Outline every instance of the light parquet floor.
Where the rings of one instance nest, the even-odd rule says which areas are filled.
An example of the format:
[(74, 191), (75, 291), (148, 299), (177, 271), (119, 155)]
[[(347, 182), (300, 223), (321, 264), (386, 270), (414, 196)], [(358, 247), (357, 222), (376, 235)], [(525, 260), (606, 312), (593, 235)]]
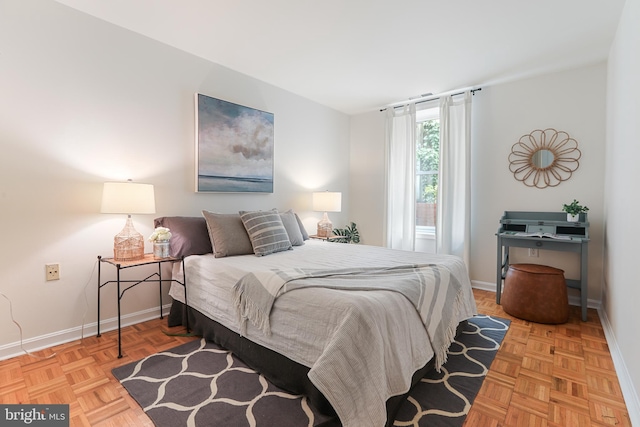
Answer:
[(582, 323), (580, 308), (571, 306), (569, 322), (559, 325), (546, 325), (533, 323), (510, 316), (495, 301), (495, 293), (474, 289), (478, 312), (510, 319), (511, 323), (509, 330), (466, 419), (464, 427), (505, 426), (550, 427), (587, 426), (632, 426), (629, 417), (601, 323), (596, 310), (589, 309), (587, 321)]
[[(495, 293), (474, 289), (479, 312), (511, 319), (511, 326), (465, 422), (465, 427), (502, 426), (554, 427), (559, 426), (631, 426), (628, 414), (597, 312), (589, 309), (588, 322), (581, 322), (579, 308), (572, 306), (570, 322), (563, 325), (541, 325), (510, 317), (495, 302)], [(70, 404), (70, 426), (154, 426), (149, 419), (111, 373), (111, 369), (157, 352), (171, 348), (197, 338), (166, 335), (163, 331), (174, 333), (184, 332), (182, 328), (167, 328), (165, 320), (156, 319), (122, 329), (123, 358), (117, 359), (117, 332), (113, 331), (47, 349), (0, 362), (0, 403)]]

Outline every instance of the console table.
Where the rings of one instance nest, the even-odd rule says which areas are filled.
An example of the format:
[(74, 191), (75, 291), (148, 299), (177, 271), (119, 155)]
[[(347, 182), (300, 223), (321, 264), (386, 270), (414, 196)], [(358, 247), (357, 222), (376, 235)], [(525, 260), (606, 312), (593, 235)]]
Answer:
[[(184, 266), (184, 258), (177, 258), (171, 257), (156, 259), (153, 254), (144, 254), (143, 258), (139, 260), (127, 261), (118, 261), (113, 258), (104, 258), (98, 255), (98, 294), (97, 317), (97, 337), (101, 337), (100, 328), (100, 311), (101, 289), (108, 284), (113, 283), (117, 283), (117, 306), (118, 328), (118, 358), (122, 358), (121, 343), (121, 310), (120, 303), (126, 291), (142, 283), (153, 282), (157, 282), (159, 287), (160, 309), (160, 318), (163, 319), (162, 310), (162, 263), (171, 262), (169, 263), (182, 262), (182, 268), (184, 276), (182, 282), (175, 279), (168, 279), (181, 285), (185, 288), (185, 305), (187, 305), (186, 294), (186, 272)], [(139, 280), (122, 280), (120, 276), (121, 270), (146, 265), (151, 265), (156, 263), (159, 271)], [(116, 280), (109, 280), (101, 283), (101, 269), (100, 267), (103, 262), (111, 265), (116, 268)], [(121, 284), (128, 284), (130, 285), (121, 290)], [(188, 333), (189, 327), (187, 322), (186, 327)]]
[(496, 234), (497, 238), (497, 283), (496, 303), (500, 305), (500, 300), (503, 280), (509, 267), (509, 248), (516, 247), (580, 253), (580, 279), (566, 279), (567, 287), (580, 290), (582, 316), (582, 320), (587, 321), (587, 309), (588, 283), (587, 278), (588, 256), (588, 245), (589, 237), (588, 232), (589, 224), (586, 213), (580, 213), (579, 222), (568, 222), (565, 212), (528, 212), (506, 211), (500, 220), (500, 226)]

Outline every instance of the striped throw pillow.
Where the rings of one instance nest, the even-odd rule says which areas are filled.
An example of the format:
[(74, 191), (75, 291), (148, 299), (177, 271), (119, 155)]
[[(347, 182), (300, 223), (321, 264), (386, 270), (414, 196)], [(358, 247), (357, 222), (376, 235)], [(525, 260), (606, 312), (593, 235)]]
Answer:
[(262, 256), (273, 253), (292, 249), (292, 245), (289, 239), (288, 235), (277, 210), (275, 209), (268, 211), (239, 211), (240, 217), (249, 236), (255, 255)]

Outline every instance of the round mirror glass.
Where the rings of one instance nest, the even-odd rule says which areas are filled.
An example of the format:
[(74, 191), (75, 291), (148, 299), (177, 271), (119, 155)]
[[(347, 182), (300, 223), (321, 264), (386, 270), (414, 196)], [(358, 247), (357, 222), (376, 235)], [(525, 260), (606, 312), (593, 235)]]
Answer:
[(533, 165), (537, 168), (546, 168), (552, 165), (554, 161), (554, 155), (552, 151), (544, 149), (540, 149), (534, 153), (532, 157), (532, 161)]

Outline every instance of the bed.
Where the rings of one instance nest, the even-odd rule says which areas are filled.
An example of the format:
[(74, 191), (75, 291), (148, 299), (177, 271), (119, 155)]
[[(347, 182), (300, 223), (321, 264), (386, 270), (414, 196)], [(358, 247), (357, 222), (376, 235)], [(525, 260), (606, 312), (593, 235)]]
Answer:
[[(185, 257), (188, 302), (186, 307), (184, 287), (171, 285), (170, 294), (174, 300), (169, 318), (169, 325), (184, 324), (187, 319), (194, 332), (227, 348), (275, 384), (294, 393), (306, 395), (315, 407), (325, 413), (338, 414), (327, 426), (383, 426), (392, 424), (396, 410), (411, 387), (431, 368), (438, 369), (446, 359), (446, 350), (454, 338), (458, 324), (477, 314), (465, 264), (458, 257), (391, 250), (380, 247), (334, 243), (308, 239), (298, 218), (290, 210), (285, 213), (269, 212), (280, 217), (289, 242), (277, 250), (258, 256), (254, 253), (260, 250), (242, 214), (214, 214), (203, 211), (204, 218), (166, 217), (156, 219), (155, 224), (172, 230), (171, 256)], [(266, 324), (246, 311), (258, 303), (251, 299), (251, 289), (266, 290), (276, 295), (266, 313)], [(421, 291), (414, 295), (403, 289), (416, 280), (421, 283)], [(177, 263), (173, 273), (176, 279), (183, 280), (182, 263)], [(277, 291), (270, 288), (275, 282)]]

